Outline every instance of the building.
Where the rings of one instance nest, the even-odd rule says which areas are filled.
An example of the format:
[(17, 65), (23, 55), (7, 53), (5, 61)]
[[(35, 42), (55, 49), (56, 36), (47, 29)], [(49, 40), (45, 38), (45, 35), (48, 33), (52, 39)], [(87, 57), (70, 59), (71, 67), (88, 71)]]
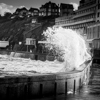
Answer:
[(100, 22), (100, 0), (97, 0), (97, 6), (96, 7), (97, 11), (97, 15), (96, 18), (97, 16), (96, 21), (99, 22)]
[(73, 14), (73, 10), (74, 8), (72, 4), (67, 4), (61, 3), (60, 6), (60, 16), (67, 16)]
[(14, 14), (20, 16), (26, 16), (28, 14), (28, 10), (24, 7), (22, 8), (17, 8)]
[(39, 16), (39, 9), (35, 8), (30, 8), (28, 12), (28, 15), (33, 16)]
[[(94, 40), (98, 39), (97, 40), (99, 39), (99, 41), (100, 41), (100, 26), (100, 22), (96, 22), (95, 24), (87, 27), (87, 31), (86, 31), (88, 44), (89, 42), (90, 44), (91, 45), (93, 41)], [(98, 42), (96, 42), (92, 44), (96, 44), (95, 45), (97, 48), (98, 46), (100, 43), (100, 42), (99, 43), (98, 45)]]
[(56, 19), (55, 22), (55, 26), (62, 26), (68, 28), (77, 29), (81, 29), (86, 31), (87, 26), (93, 25), (95, 22), (99, 22), (100, 20), (100, 0), (80, 0), (78, 10), (75, 11), (75, 15), (74, 13), (73, 16), (70, 20), (70, 18), (67, 17), (69, 16), (64, 17), (64, 20), (62, 16), (62, 21), (61, 18), (60, 19)]
[[(61, 26), (66, 27), (68, 27), (68, 23), (74, 22), (73, 21), (73, 16), (75, 15), (69, 15), (71, 16), (67, 15), (69, 16), (61, 16), (55, 19), (55, 26), (57, 27)], [(67, 24), (67, 25), (66, 26), (66, 24)]]
[(50, 2), (48, 2), (40, 7), (40, 16), (59, 16), (59, 8), (57, 4), (56, 6), (56, 4), (49, 1)]

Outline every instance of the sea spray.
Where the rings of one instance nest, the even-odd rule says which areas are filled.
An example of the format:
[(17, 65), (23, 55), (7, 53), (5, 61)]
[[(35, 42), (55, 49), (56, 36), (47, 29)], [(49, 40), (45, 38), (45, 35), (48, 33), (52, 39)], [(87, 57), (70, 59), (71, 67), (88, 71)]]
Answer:
[(36, 73), (51, 73), (68, 72), (74, 70), (80, 69), (80, 65), (84, 63), (87, 60), (91, 58), (91, 57), (87, 51), (87, 48), (86, 43), (82, 36), (77, 32), (70, 29), (65, 29), (61, 27), (57, 28), (49, 28), (44, 32), (43, 33), (45, 41), (45, 46), (48, 50), (52, 50), (54, 52), (55, 60), (56, 61), (47, 61), (34, 60), (22, 58), (14, 57), (6, 55), (0, 55), (0, 71), (1, 73), (12, 74), (10, 75), (15, 74), (20, 75), (27, 74), (31, 74), (31, 72), (35, 74)]
[(45, 44), (45, 47), (49, 49), (47, 50), (54, 50), (52, 51), (56, 52), (56, 58), (60, 58), (63, 59), (63, 64), (64, 66), (62, 70), (65, 71), (76, 69), (79, 69), (80, 65), (84, 63), (87, 60), (91, 58), (91, 57), (87, 51), (87, 48), (86, 43), (84, 39), (79, 33), (75, 31), (70, 29), (66, 29), (61, 27), (57, 28), (48, 28), (43, 34), (45, 38), (45, 41), (49, 44)]

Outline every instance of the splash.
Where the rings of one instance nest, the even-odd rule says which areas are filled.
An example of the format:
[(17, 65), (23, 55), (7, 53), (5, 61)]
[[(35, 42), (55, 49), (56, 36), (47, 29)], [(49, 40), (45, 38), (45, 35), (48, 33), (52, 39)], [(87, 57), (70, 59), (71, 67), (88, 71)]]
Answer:
[(87, 60), (91, 58), (91, 57), (87, 51), (87, 46), (85, 41), (81, 35), (77, 32), (70, 29), (65, 29), (60, 27), (58, 28), (49, 28), (43, 33), (45, 40), (45, 46), (48, 50), (52, 50), (54, 52), (56, 61), (43, 61), (27, 59), (23, 58), (19, 58), (13, 57), (10, 55), (0, 55), (0, 73), (7, 73), (7, 75), (11, 74), (11, 75), (15, 74), (19, 75), (28, 74), (28, 75), (32, 74), (32, 75), (36, 73), (53, 73), (64, 72), (68, 72), (76, 69), (76, 70), (80, 69), (80, 65), (84, 63)]
[(79, 69), (80, 65), (84, 63), (87, 60), (91, 58), (91, 57), (87, 51), (87, 46), (85, 41), (83, 37), (77, 32), (73, 30), (69, 29), (65, 29), (61, 27), (57, 28), (48, 28), (43, 34), (45, 38), (45, 39), (48, 44), (45, 44), (45, 47), (49, 49), (47, 50), (51, 50), (55, 52), (55, 56), (58, 61), (59, 58), (63, 60), (63, 62), (64, 66), (62, 70), (66, 71), (75, 69)]

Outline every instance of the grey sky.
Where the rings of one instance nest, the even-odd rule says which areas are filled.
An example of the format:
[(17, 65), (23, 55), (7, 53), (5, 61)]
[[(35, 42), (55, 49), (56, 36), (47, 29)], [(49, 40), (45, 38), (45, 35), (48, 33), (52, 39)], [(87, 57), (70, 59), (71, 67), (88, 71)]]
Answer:
[[(4, 3), (8, 5), (17, 6), (25, 6), (29, 8), (30, 7), (37, 7), (37, 8), (41, 6), (41, 4), (45, 4), (47, 2), (51, 0), (0, 0), (0, 3)], [(64, 3), (72, 3), (70, 2), (77, 3), (78, 5), (79, 1), (79, 0), (52, 0), (50, 1), (57, 3), (55, 4)]]
[[(1, 0), (0, 1), (0, 14), (3, 15), (4, 15), (5, 12), (11, 12), (11, 13), (15, 12), (16, 8), (18, 8), (22, 6), (24, 6), (29, 9), (30, 7), (37, 8), (42, 7), (40, 6), (44, 4), (49, 1), (51, 0)], [(73, 4), (75, 9), (77, 8), (80, 0), (52, 0), (50, 1), (56, 3), (57, 4), (64, 3), (68, 4), (69, 3)]]

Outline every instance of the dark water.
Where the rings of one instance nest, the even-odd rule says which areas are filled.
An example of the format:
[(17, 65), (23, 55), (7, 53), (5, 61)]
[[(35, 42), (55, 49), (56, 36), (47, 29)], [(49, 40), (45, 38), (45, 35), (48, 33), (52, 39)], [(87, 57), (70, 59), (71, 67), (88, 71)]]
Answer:
[(76, 93), (74, 94), (70, 94), (66, 96), (67, 95), (61, 95), (54, 97), (43, 98), (39, 99), (34, 99), (37, 100), (100, 100), (100, 65), (96, 64), (92, 64), (94, 65), (91, 67), (91, 75), (90, 80), (88, 85), (84, 85), (82, 89)]

